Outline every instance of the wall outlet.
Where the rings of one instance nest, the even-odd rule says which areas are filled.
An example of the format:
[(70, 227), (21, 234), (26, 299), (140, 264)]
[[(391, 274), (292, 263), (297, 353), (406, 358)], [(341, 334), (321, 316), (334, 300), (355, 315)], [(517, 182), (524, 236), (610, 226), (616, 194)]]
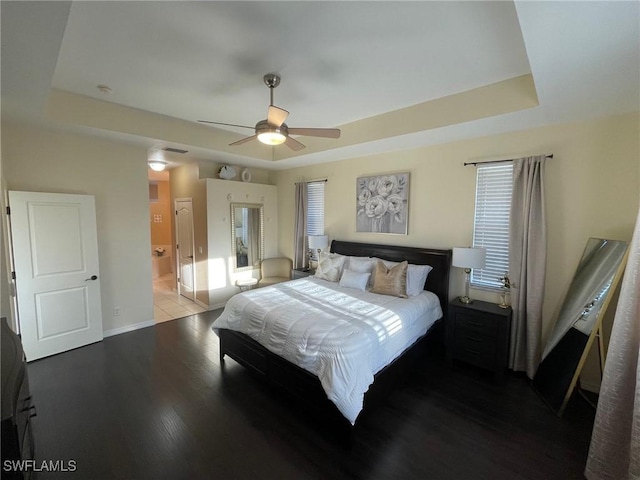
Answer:
[(121, 310), (121, 308), (119, 307), (114, 307), (113, 310), (113, 316), (120, 316)]

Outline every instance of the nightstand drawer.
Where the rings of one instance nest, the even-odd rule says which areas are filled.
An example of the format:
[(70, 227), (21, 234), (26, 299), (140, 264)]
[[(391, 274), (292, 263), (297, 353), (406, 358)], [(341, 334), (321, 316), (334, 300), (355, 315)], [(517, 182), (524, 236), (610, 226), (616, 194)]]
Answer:
[(496, 346), (494, 341), (489, 341), (484, 337), (471, 334), (461, 336), (459, 331), (454, 341), (454, 356), (459, 359), (484, 368), (493, 368), (495, 362)]
[(458, 311), (455, 316), (455, 325), (456, 331), (464, 331), (473, 332), (479, 335), (494, 339), (497, 327), (497, 322), (495, 318), (491, 316), (474, 314), (475, 313), (469, 313)]

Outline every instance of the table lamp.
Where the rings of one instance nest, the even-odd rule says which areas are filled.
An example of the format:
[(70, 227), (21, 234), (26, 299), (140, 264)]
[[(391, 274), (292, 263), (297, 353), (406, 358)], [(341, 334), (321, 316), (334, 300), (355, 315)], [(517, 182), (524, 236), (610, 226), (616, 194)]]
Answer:
[(329, 245), (327, 235), (309, 235), (308, 238), (308, 242), (310, 253), (310, 260), (312, 259), (318, 261), (318, 254), (325, 248)]
[(465, 275), (465, 295), (459, 297), (460, 302), (467, 304), (474, 302), (469, 296), (470, 274), (472, 269), (477, 268), (484, 268), (486, 260), (486, 251), (484, 248), (466, 247), (453, 247), (453, 253), (452, 266), (464, 269)]

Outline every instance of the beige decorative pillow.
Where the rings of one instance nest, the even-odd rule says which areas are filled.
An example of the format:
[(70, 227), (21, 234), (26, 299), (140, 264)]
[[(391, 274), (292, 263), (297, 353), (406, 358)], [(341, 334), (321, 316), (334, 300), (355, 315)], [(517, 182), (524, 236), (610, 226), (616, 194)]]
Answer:
[(407, 278), (408, 262), (404, 261), (390, 268), (385, 265), (381, 260), (378, 260), (374, 273), (373, 286), (370, 292), (395, 296), (403, 298), (408, 298), (406, 289), (407, 283)]
[(319, 256), (318, 266), (316, 270), (315, 277), (321, 279), (333, 282), (339, 281), (344, 263), (346, 257), (341, 255), (333, 255), (324, 253), (320, 253)]

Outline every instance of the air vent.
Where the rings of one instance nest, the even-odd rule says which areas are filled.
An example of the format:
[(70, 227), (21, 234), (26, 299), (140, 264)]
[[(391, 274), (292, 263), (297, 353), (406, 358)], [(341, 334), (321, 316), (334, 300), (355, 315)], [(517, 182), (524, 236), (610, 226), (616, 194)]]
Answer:
[(166, 147), (162, 149), (165, 151), (174, 153), (183, 154), (188, 153), (188, 151), (186, 150), (179, 149), (170, 147)]

